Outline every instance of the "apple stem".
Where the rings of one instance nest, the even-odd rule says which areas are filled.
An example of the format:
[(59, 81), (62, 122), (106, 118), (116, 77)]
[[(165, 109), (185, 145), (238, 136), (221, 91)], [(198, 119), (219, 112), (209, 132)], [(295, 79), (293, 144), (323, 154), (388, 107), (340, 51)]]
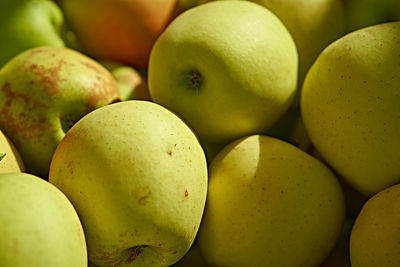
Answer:
[(0, 153), (0, 162), (6, 155), (6, 153)]

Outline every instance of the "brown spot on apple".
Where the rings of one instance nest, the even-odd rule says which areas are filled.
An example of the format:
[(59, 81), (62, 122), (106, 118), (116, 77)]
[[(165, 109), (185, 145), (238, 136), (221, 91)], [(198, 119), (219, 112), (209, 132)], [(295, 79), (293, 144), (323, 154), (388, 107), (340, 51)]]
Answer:
[(143, 192), (144, 190), (144, 194), (138, 199), (139, 204), (144, 205), (145, 205), (148, 203), (148, 199), (151, 195), (151, 192), (149, 187), (147, 185), (145, 188), (144, 186)]
[(188, 189), (185, 189), (185, 195), (184, 193), (185, 197), (188, 197), (189, 194)]

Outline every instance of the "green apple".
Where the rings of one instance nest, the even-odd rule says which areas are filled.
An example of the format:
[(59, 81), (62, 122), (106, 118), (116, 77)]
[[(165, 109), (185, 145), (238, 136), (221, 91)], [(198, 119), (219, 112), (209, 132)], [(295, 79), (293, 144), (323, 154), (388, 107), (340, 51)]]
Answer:
[(180, 118), (160, 105), (148, 101), (130, 100), (102, 107), (86, 115), (69, 130), (57, 148), (51, 163), (49, 180), (66, 194), (76, 208), (84, 227), (88, 244), (88, 253), (90, 261), (99, 266), (168, 266), (173, 264), (185, 255), (195, 238), (199, 227), (205, 204), (207, 189), (207, 165), (204, 152), (193, 132)]
[(22, 156), (27, 172), (36, 174), (47, 179), (48, 170), (53, 152), (58, 144), (72, 124), (94, 109), (112, 102), (120, 97), (117, 85), (113, 77), (103, 66), (84, 55), (68, 48), (50, 47), (38, 47), (20, 53), (6, 64), (0, 71), (0, 128), (12, 141)]
[(393, 184), (400, 182), (400, 91), (399, 60), (400, 48), (398, 44), (400, 32), (400, 22), (393, 22), (364, 28), (351, 33), (334, 42), (322, 52), (310, 70), (306, 77), (302, 91), (301, 104), (301, 110), (304, 123), (312, 143), (331, 167), (353, 187), (366, 196), (370, 196)]
[(323, 163), (292, 145), (279, 139), (257, 135), (253, 135), (238, 139), (226, 146), (214, 159), (209, 168), (209, 185), (205, 212), (197, 238), (197, 243), (206, 262), (212, 266), (313, 266), (317, 266), (328, 256), (341, 232), (345, 216), (345, 205), (343, 193), (335, 175)]
[(157, 40), (151, 51), (148, 72), (148, 85), (152, 100), (170, 109), (180, 116), (198, 135), (201, 142), (214, 143), (225, 143), (245, 135), (266, 131), (272, 124), (280, 118), (291, 104), (296, 90), (298, 66), (298, 55), (293, 39), (283, 24), (272, 12), (257, 4), (245, 1), (215, 1), (196, 6), (179, 15), (166, 29)]
[(293, 104), (294, 108), (299, 108), (300, 91), (305, 75), (310, 67), (322, 50), (332, 42), (340, 37), (344, 34), (345, 30), (344, 12), (341, 0), (252, 0), (250, 1), (260, 4), (269, 9), (280, 18), (292, 35), (298, 49), (299, 57), (299, 77), (298, 81), (299, 89)]
[(5, 173), (24, 172), (25, 168), (21, 157), (14, 145), (8, 137), (0, 130), (0, 173)]
[(400, 257), (399, 253), (400, 249), (400, 215), (398, 211), (400, 207), (400, 185), (398, 184), (387, 188), (377, 193), (370, 198), (363, 207), (356, 220), (352, 229), (350, 239), (350, 252), (351, 266), (356, 267), (379, 267), (383, 266), (388, 267), (395, 267), (400, 266)]
[(117, 62), (111, 61), (101, 61), (102, 64), (110, 71), (117, 83), (119, 88), (122, 101), (129, 100), (151, 100), (148, 89), (144, 71), (140, 71), (130, 66), (124, 65)]
[(38, 177), (27, 173), (11, 173), (7, 174), (0, 174), (0, 235), (0, 267), (23, 267), (27, 266), (44, 267), (86, 267), (88, 263), (86, 242), (82, 225), (74, 208), (65, 195), (53, 185)]
[(18, 54), (28, 49), (39, 46), (54, 46), (61, 47), (65, 45), (64, 42), (60, 36), (60, 32), (63, 24), (63, 16), (62, 12), (58, 6), (54, 1), (46, 0), (0, 0), (0, 7), (1, 12), (0, 21), (0, 68), (8, 61)]
[(375, 25), (396, 20), (400, 20), (400, 1), (396, 0), (346, 0), (344, 6), (346, 31), (349, 32), (369, 26)]

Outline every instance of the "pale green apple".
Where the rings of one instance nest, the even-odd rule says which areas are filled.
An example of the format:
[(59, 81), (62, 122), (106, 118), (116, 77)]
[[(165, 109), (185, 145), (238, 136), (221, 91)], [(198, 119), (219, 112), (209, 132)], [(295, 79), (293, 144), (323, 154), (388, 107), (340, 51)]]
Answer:
[(86, 242), (81, 222), (73, 206), (64, 194), (54, 186), (41, 178), (27, 173), (11, 173), (7, 174), (0, 174), (0, 236), (0, 267), (24, 267), (28, 266), (41, 267), (86, 267), (88, 263)]
[(94, 109), (119, 99), (120, 95), (117, 84), (111, 74), (101, 65), (83, 54), (67, 48), (49, 47), (38, 47), (23, 52), (12, 59), (0, 70), (0, 128), (12, 141), (21, 155), (25, 165), (27, 172), (36, 174), (47, 179), (48, 170), (53, 152), (58, 144), (72, 124)]
[(298, 81), (299, 89), (293, 104), (293, 108), (299, 108), (301, 86), (308, 70), (317, 57), (324, 48), (344, 34), (345, 28), (344, 12), (341, 0), (252, 0), (250, 1), (260, 4), (269, 9), (281, 19), (293, 37), (297, 47), (299, 55), (299, 77)]
[(317, 266), (328, 256), (340, 234), (345, 216), (345, 205), (343, 193), (335, 175), (321, 162), (294, 146), (281, 140), (267, 136), (254, 135), (233, 141), (214, 158), (209, 168), (209, 185), (205, 212), (197, 238), (197, 243), (206, 262), (212, 266), (246, 267), (285, 266)]
[(324, 50), (311, 68), (306, 77), (302, 91), (301, 104), (302, 117), (311, 141), (322, 156), (334, 170), (352, 186), (363, 194), (370, 196), (388, 186), (400, 182), (400, 83), (398, 54), (400, 54), (399, 38), (400, 32), (400, 22), (393, 22), (364, 28), (351, 33), (334, 42)]
[(148, 101), (131, 100), (112, 104), (98, 109), (85, 116), (70, 129), (57, 148), (51, 163), (49, 181), (62, 190), (69, 198), (76, 208), (81, 219), (86, 233), (90, 261), (99, 266), (168, 266), (173, 264), (185, 255), (194, 240), (198, 230), (205, 204), (207, 189), (207, 165), (204, 152), (195, 135), (185, 123), (173, 113), (159, 105)]
[(25, 168), (21, 157), (14, 145), (8, 137), (0, 130), (0, 173), (7, 173), (24, 172)]
[(60, 35), (60, 32), (63, 25), (63, 13), (55, 2), (50, 0), (0, 0), (0, 68), (8, 61), (18, 54), (28, 49), (39, 46), (54, 46), (61, 47), (65, 45)]
[(215, 1), (196, 6), (179, 15), (166, 29), (157, 40), (151, 52), (148, 71), (148, 85), (152, 100), (170, 109), (180, 116), (197, 134), (202, 142), (213, 143), (225, 143), (242, 136), (265, 131), (280, 118), (291, 104), (296, 90), (298, 66), (298, 55), (293, 39), (283, 24), (272, 12), (257, 4), (245, 1)]
[(357, 217), (351, 232), (350, 241), (350, 258), (352, 267), (395, 267), (400, 266), (400, 214), (398, 211), (400, 208), (400, 185), (396, 184), (381, 191), (372, 196), (366, 203)]

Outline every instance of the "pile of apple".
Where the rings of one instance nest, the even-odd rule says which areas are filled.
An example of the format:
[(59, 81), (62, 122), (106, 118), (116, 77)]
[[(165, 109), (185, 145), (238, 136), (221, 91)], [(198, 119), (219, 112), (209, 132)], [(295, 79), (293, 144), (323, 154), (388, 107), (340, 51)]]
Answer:
[(0, 267), (163, 266), (302, 267), (325, 266), (400, 267), (400, 0), (275, 0), (244, 1), (164, 0), (1, 0), (0, 7)]

